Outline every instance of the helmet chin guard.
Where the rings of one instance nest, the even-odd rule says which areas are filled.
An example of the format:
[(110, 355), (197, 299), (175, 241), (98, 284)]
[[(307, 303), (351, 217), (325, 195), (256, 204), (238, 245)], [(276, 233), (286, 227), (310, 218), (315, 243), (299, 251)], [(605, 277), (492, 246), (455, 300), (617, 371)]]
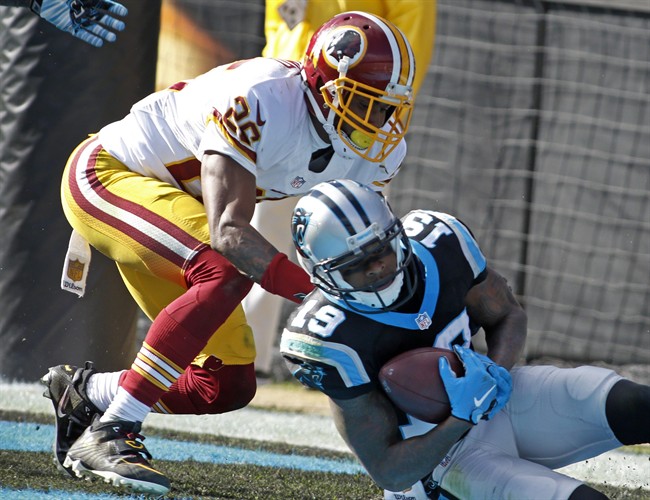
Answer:
[[(346, 12), (336, 16), (322, 26), (313, 36), (309, 44), (303, 63), (302, 75), (311, 112), (325, 129), (336, 152), (346, 158), (362, 157), (373, 162), (381, 162), (396, 148), (406, 133), (412, 115), (413, 97), (412, 87), (415, 73), (415, 60), (408, 40), (392, 23), (380, 17), (361, 12)], [(370, 117), (375, 107), (390, 109), (390, 114), (384, 124), (378, 126), (371, 123)], [(350, 107), (359, 98), (367, 105), (363, 117), (354, 112)], [(344, 127), (350, 130), (349, 134), (344, 131)]]
[(310, 92), (306, 92), (306, 94), (312, 113), (323, 128), (326, 133), (335, 153), (345, 159), (353, 159), (364, 155), (359, 152), (366, 148), (356, 146), (344, 131), (340, 130), (333, 124), (336, 114), (330, 110), (327, 111), (328, 118), (326, 118), (321, 109)]
[[(412, 297), (415, 291), (412, 275), (408, 270), (413, 262), (411, 245), (398, 218), (393, 214), (383, 196), (366, 186), (350, 180), (337, 180), (319, 184), (297, 202), (292, 219), (292, 233), (300, 264), (312, 277), (312, 282), (324, 292), (344, 304), (349, 309), (366, 314), (383, 312), (399, 307)], [(344, 279), (345, 272), (355, 272), (372, 259), (377, 259), (395, 253), (395, 269), (376, 281), (355, 287)]]
[(392, 278), (392, 282), (385, 288), (372, 292), (364, 291), (350, 292), (352, 299), (350, 302), (354, 302), (362, 304), (367, 307), (375, 309), (387, 310), (398, 298), (404, 283), (404, 273), (398, 273)]

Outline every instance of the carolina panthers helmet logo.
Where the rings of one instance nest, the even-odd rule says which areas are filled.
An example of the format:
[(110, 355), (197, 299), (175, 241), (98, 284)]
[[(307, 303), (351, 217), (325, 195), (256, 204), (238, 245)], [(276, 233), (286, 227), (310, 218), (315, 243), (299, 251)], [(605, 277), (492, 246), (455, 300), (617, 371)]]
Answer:
[(303, 257), (308, 258), (308, 256), (304, 253), (303, 248), (305, 242), (304, 240), (305, 232), (312, 214), (307, 212), (302, 208), (296, 208), (292, 216), (292, 225), (291, 227), (294, 243), (298, 251)]
[(350, 57), (350, 62), (349, 67), (353, 67), (362, 59), (366, 52), (367, 46), (367, 41), (364, 33), (359, 29), (353, 26), (345, 26), (333, 30), (323, 47), (323, 54), (328, 64), (333, 68), (337, 68), (339, 60), (344, 56)]

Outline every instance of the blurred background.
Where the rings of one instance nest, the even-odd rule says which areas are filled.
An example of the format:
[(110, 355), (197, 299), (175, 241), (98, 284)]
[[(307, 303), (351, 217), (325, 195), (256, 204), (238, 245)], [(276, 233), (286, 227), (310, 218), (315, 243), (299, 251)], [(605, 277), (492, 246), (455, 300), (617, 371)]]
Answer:
[[(532, 363), (551, 358), (572, 364), (600, 362), (623, 366), (650, 366), (650, 4), (645, 0), (528, 1), (520, 0), (437, 0), (437, 15), (430, 20), (436, 43), (431, 60), (417, 66), (426, 73), (407, 138), (409, 152), (399, 175), (391, 184), (388, 199), (399, 216), (416, 207), (453, 213), (472, 229), (491, 265), (506, 277), (530, 317), (526, 361)], [(89, 134), (126, 114), (133, 103), (149, 93), (232, 60), (259, 56), (264, 48), (265, 0), (170, 0), (124, 1), (130, 12), (126, 29), (114, 44), (97, 50), (47, 25), (25, 10), (0, 7), (0, 274), (0, 375), (10, 379), (37, 380), (50, 365), (94, 360), (100, 371), (129, 367), (139, 338), (147, 325), (128, 294), (112, 262), (93, 251), (88, 294), (82, 299), (60, 290), (59, 280), (70, 231), (59, 203), (60, 177), (69, 153)], [(256, 337), (277, 339), (278, 331), (255, 331)], [(260, 355), (273, 359), (275, 346), (272, 341)]]

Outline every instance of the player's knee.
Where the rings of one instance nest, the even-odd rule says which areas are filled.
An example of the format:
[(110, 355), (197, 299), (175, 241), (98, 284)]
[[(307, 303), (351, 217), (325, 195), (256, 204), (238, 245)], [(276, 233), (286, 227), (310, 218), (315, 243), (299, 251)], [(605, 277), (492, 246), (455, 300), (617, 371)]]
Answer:
[(218, 414), (233, 411), (247, 406), (254, 397), (256, 390), (256, 378), (253, 364), (241, 365), (222, 365), (214, 369), (207, 363), (200, 367), (191, 364), (192, 390), (188, 393), (198, 414)]
[(625, 445), (645, 443), (650, 442), (650, 428), (647, 424), (647, 419), (650, 412), (650, 386), (638, 384), (628, 380), (621, 380), (612, 387), (607, 397), (606, 406), (606, 416), (611, 429), (618, 440)]

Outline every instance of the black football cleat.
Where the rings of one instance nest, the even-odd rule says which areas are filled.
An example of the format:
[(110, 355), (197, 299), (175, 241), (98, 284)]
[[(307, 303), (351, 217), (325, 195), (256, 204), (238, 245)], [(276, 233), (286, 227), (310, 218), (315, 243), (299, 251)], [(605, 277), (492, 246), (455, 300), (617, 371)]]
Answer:
[(68, 365), (60, 365), (49, 368), (48, 373), (41, 378), (41, 382), (48, 387), (43, 395), (52, 400), (55, 412), (56, 433), (53, 448), (55, 463), (60, 470), (74, 477), (71, 471), (65, 468), (63, 464), (69, 449), (76, 440), (91, 423), (95, 414), (102, 414), (95, 405), (91, 403), (86, 394), (86, 387), (89, 377), (96, 372), (91, 361), (87, 361), (84, 367), (79, 367)]
[(144, 437), (139, 434), (141, 423), (118, 421), (100, 422), (98, 414), (90, 425), (71, 447), (64, 462), (65, 467), (81, 478), (91, 479), (100, 479), (115, 486), (128, 489), (133, 492), (159, 496), (166, 494), (170, 489), (170, 483), (167, 477), (153, 467), (149, 461), (152, 457), (143, 444)]

